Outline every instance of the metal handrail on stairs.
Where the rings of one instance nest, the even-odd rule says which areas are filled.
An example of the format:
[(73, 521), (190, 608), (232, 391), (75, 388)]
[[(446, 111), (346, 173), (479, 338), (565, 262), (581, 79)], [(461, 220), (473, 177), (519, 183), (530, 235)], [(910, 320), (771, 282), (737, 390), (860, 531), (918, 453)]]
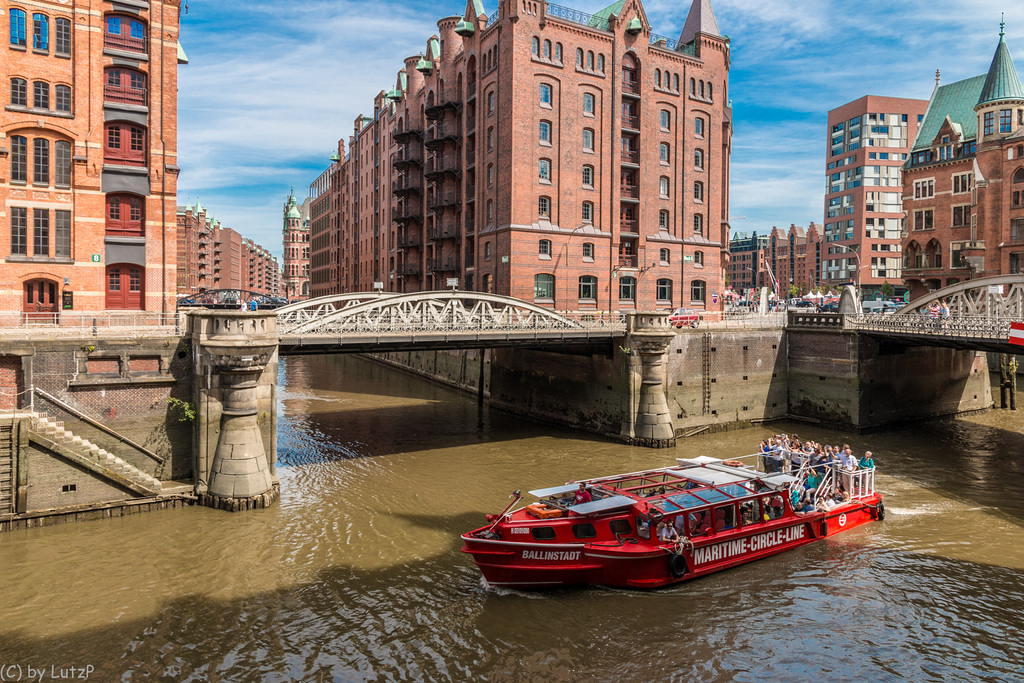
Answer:
[(126, 445), (149, 457), (158, 463), (157, 479), (162, 479), (165, 459), (128, 438), (93, 419), (43, 390), (34, 386), (29, 390), (38, 395), (86, 423), (115, 438)]

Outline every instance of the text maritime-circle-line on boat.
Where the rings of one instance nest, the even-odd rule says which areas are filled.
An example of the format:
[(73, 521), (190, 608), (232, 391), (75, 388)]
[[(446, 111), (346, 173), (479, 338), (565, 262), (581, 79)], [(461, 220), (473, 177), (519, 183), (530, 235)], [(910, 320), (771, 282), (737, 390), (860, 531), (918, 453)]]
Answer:
[[(885, 517), (882, 497), (875, 489), (875, 467), (849, 471), (839, 463), (802, 464), (791, 473), (758, 471), (764, 453), (726, 460), (705, 456), (677, 459), (678, 465), (579, 481), (528, 492), (539, 502), (515, 508), (522, 498), (519, 490), (512, 494), (512, 502), (498, 515), (488, 515), (488, 524), (462, 535), (464, 552), (471, 555), (489, 585), (527, 590), (586, 584), (639, 588), (655, 588), (706, 575), (798, 547)], [(803, 487), (812, 480), (814, 489)]]

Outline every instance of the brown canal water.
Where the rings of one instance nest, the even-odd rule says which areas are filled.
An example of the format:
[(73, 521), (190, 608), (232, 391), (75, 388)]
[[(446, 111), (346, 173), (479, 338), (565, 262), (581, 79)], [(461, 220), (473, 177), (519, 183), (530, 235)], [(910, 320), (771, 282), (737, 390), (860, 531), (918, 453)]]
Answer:
[[(690, 438), (669, 451), (634, 448), (476, 408), (475, 399), (360, 359), (340, 356), (286, 359), (282, 368), (280, 451), (281, 503), (269, 510), (236, 514), (193, 508), (0, 535), (0, 681), (42, 670), (47, 681), (72, 667), (92, 667), (90, 681), (287, 681), (516, 681), (867, 680), (1023, 680), (1024, 670), (1024, 439), (1023, 414), (998, 411), (967, 420), (918, 424), (866, 436), (790, 424)], [(561, 483), (570, 479), (673, 464), (675, 457), (704, 453), (724, 457), (752, 452), (760, 439), (777, 430), (874, 451), (887, 507), (887, 519), (779, 556), (663, 590), (651, 592), (588, 588), (532, 594), (486, 588), (470, 558), (460, 552), (459, 535), (503, 508), (510, 492)]]

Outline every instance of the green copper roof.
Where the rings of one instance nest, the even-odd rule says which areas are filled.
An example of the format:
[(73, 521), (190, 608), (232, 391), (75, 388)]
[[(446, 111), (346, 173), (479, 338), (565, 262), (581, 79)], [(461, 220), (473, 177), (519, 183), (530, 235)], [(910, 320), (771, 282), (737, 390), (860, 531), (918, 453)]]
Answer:
[(1024, 88), (1019, 79), (1008, 48), (1003, 39), (1003, 34), (1001, 29), (999, 42), (991, 63), (980, 97), (977, 103), (978, 105), (1001, 100), (1019, 100), (1024, 99)]
[(428, 54), (432, 60), (437, 60), (440, 56), (440, 49), (438, 37), (434, 36), (428, 42)]
[(286, 214), (286, 219), (301, 219), (301, 215), (296, 206), (296, 205), (292, 204)]
[(407, 73), (403, 70), (399, 72), (400, 87), (403, 92), (407, 90)]
[(179, 41), (177, 44), (177, 60), (178, 64), (188, 64), (189, 60)]
[(472, 3), (474, 10), (475, 15), (478, 17), (486, 13), (485, 12), (482, 0), (472, 0)]
[(914, 151), (929, 148), (947, 116), (962, 128), (963, 140), (973, 140), (977, 138), (977, 116), (974, 109), (986, 80), (986, 75), (980, 75), (975, 77), (940, 86), (933, 93), (912, 149)]
[(604, 30), (608, 30), (608, 21), (611, 15), (618, 15), (626, 0), (619, 0), (594, 14), (587, 26)]
[(456, 34), (465, 37), (471, 36), (475, 31), (473, 23), (465, 20), (466, 19), (460, 19), (457, 23), (455, 29)]

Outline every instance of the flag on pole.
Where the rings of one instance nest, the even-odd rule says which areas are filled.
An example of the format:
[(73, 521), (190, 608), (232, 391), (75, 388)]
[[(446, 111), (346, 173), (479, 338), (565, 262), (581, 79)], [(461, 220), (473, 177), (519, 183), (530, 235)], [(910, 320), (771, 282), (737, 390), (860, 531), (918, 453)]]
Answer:
[(1017, 345), (1024, 346), (1024, 322), (1011, 322), (1009, 338), (1009, 343)]

